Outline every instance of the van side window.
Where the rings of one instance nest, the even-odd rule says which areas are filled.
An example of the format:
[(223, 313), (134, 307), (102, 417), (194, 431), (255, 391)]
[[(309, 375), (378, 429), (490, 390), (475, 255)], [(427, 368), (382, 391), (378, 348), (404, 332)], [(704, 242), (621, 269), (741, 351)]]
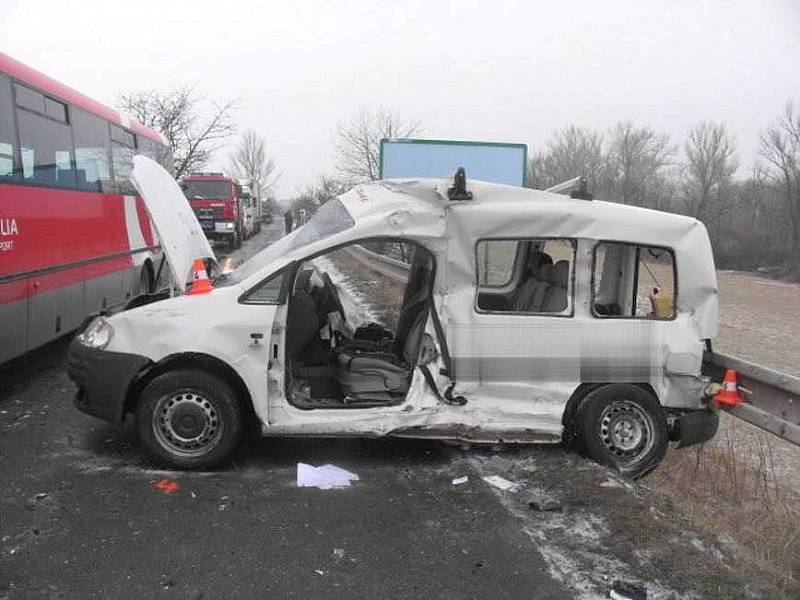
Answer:
[(478, 286), (483, 287), (503, 287), (509, 284), (513, 276), (519, 242), (518, 240), (493, 240), (479, 242), (478, 247)]
[(674, 319), (676, 293), (674, 256), (672, 251), (665, 248), (608, 242), (600, 242), (595, 247), (594, 254), (592, 296), (592, 312), (598, 318), (631, 318), (665, 320)]
[(283, 299), (283, 292), (286, 270), (282, 270), (268, 279), (262, 282), (250, 290), (240, 301), (247, 304), (262, 304), (273, 305), (282, 303)]
[(477, 297), (477, 310), (482, 311), (527, 314), (540, 314), (572, 316), (573, 277), (575, 257), (575, 242), (568, 239), (519, 239), (515, 240), (481, 240), (476, 246), (477, 278), (479, 285)]

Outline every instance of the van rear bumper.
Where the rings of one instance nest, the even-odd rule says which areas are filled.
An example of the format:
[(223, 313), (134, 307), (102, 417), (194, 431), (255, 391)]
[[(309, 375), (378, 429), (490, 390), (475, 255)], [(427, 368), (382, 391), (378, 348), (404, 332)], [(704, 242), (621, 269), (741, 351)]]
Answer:
[(719, 413), (711, 408), (692, 411), (684, 413), (674, 419), (670, 432), (670, 440), (678, 442), (678, 449), (705, 442), (711, 439), (716, 435), (719, 425)]
[(139, 372), (151, 361), (147, 358), (139, 355), (105, 351), (84, 346), (75, 339), (70, 345), (67, 362), (67, 371), (69, 378), (79, 387), (73, 403), (83, 412), (109, 422), (117, 424), (123, 422), (125, 402), (130, 384)]

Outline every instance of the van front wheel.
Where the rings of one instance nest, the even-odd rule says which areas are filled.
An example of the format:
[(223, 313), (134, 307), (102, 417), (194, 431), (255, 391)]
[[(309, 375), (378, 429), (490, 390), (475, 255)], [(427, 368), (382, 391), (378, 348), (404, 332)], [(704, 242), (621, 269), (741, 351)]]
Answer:
[(137, 432), (140, 440), (155, 460), (162, 465), (177, 469), (196, 470), (209, 469), (220, 465), (229, 458), (242, 437), (244, 416), (235, 392), (224, 380), (204, 372), (187, 369), (167, 372), (156, 377), (144, 388), (136, 411)]
[(583, 448), (588, 456), (600, 463), (615, 468), (625, 475), (634, 478), (642, 477), (654, 469), (664, 457), (668, 444), (668, 432), (665, 412), (653, 394), (639, 386), (628, 384), (608, 384), (594, 390), (581, 402), (576, 414), (575, 423)]

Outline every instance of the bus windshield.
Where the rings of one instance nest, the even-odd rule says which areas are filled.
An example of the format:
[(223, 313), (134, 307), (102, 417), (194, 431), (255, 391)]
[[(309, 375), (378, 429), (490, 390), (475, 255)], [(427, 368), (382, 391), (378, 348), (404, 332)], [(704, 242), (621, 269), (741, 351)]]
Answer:
[(203, 180), (189, 180), (182, 183), (182, 188), (187, 199), (226, 199), (231, 197), (231, 183), (227, 181)]

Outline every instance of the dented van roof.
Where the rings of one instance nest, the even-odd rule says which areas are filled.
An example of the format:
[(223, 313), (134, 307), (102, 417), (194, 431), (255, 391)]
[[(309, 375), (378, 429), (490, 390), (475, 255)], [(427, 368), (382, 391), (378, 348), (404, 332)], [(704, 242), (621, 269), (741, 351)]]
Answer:
[[(447, 260), (451, 267), (447, 284), (450, 290), (474, 285), (475, 246), (480, 239), (501, 238), (580, 238), (667, 247), (673, 250), (677, 262), (678, 312), (692, 313), (703, 338), (716, 337), (718, 316), (718, 291), (712, 251), (707, 231), (703, 224), (691, 217), (604, 201), (587, 201), (542, 191), (476, 181), (467, 181), (472, 200), (450, 201), (447, 192), (452, 183), (451, 179), (402, 179), (360, 184), (337, 198), (353, 219), (353, 224), (307, 244), (297, 244), (295, 237), (304, 235), (302, 227), (270, 246), (246, 263), (247, 276), (242, 285), (248, 287), (282, 266), (335, 245), (372, 237), (403, 237), (433, 246), (447, 242)], [(315, 215), (307, 225), (314, 225)]]

